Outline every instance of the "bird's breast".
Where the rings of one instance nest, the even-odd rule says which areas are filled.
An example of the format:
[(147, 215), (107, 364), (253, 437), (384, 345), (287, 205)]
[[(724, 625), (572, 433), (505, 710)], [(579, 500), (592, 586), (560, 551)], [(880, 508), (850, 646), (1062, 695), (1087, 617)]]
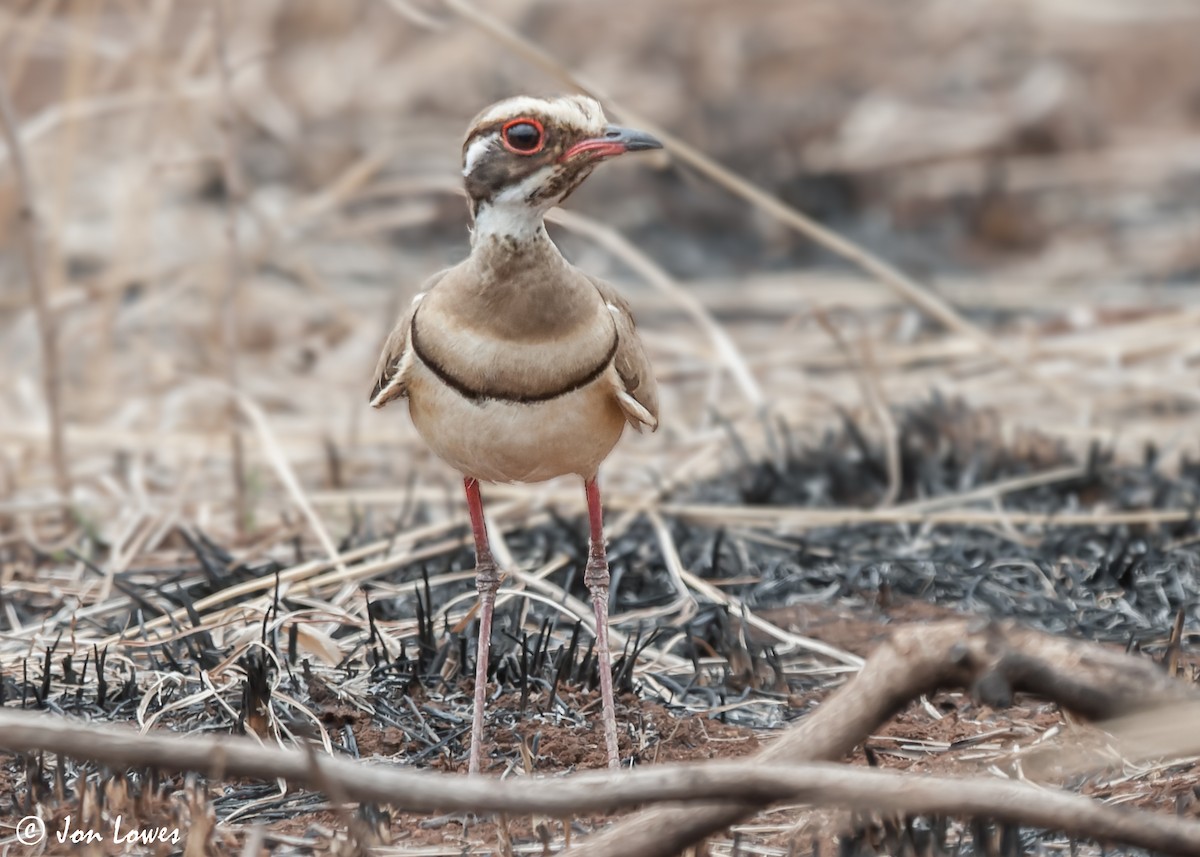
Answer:
[(549, 400), (528, 403), (469, 399), (445, 384), (428, 366), (417, 360), (411, 371), (408, 396), (411, 418), (420, 435), (437, 456), (468, 477), (495, 482), (538, 482), (571, 473), (590, 479), (618, 441), (626, 422), (615, 398), (611, 368), (585, 386)]
[(579, 314), (556, 330), (549, 330), (539, 337), (514, 335), (499, 325), (481, 326), (444, 301), (424, 300), (414, 314), (409, 331), (410, 344), (417, 359), (449, 387), (468, 399), (530, 403), (550, 400), (580, 388), (599, 378), (612, 362), (619, 344), (614, 319), (597, 297), (589, 314)]

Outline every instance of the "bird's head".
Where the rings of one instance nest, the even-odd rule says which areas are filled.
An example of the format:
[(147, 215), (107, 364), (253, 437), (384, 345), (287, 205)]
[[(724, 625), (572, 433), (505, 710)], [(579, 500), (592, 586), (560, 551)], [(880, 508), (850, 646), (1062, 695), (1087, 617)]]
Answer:
[(587, 177), (599, 162), (627, 152), (661, 148), (663, 144), (647, 133), (609, 124), (599, 103), (585, 96), (546, 98), (519, 96), (499, 102), (481, 112), (472, 123), (463, 145), (463, 177), (476, 223), (476, 230), (520, 236), (540, 230), (544, 212), (566, 199)]

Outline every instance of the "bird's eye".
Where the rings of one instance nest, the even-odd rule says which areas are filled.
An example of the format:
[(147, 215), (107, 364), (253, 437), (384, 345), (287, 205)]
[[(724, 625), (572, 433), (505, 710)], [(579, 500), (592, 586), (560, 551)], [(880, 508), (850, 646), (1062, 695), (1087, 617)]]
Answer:
[(544, 129), (540, 122), (531, 118), (519, 118), (506, 123), (503, 127), (501, 136), (505, 146), (511, 151), (523, 155), (533, 154), (541, 150), (544, 144)]

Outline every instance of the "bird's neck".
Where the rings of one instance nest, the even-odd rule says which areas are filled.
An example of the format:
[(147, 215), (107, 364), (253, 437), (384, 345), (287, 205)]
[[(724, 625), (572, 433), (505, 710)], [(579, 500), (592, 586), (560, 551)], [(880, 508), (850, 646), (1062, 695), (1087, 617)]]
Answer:
[(511, 288), (532, 282), (544, 283), (548, 288), (568, 265), (546, 231), (543, 218), (545, 210), (511, 203), (503, 204), (488, 202), (476, 206), (471, 241), (471, 258), (482, 284), (490, 289), (499, 284)]
[(544, 224), (545, 209), (520, 202), (481, 202), (475, 206), (474, 222), (472, 233), (472, 247), (474, 251), (492, 244), (502, 246), (533, 244), (549, 241)]
[(564, 258), (545, 230), (542, 211), (535, 211), (526, 206), (495, 206), (488, 202), (476, 208), (471, 253), (467, 264), (471, 275), (459, 279), (461, 292), (455, 296), (456, 312), (474, 328), (493, 331), (500, 338), (521, 337), (544, 338), (594, 319), (600, 301), (595, 287)]

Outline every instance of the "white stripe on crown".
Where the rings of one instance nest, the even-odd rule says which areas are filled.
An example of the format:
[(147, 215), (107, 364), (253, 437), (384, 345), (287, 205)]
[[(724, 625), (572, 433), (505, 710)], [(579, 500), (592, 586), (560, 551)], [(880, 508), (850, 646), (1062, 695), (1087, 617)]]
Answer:
[(539, 98), (528, 96), (517, 96), (497, 103), (487, 108), (475, 119), (467, 136), (468, 140), (476, 128), (503, 120), (532, 114), (541, 117), (551, 123), (574, 128), (586, 134), (600, 135), (608, 122), (598, 101), (582, 95), (573, 95), (555, 98)]

